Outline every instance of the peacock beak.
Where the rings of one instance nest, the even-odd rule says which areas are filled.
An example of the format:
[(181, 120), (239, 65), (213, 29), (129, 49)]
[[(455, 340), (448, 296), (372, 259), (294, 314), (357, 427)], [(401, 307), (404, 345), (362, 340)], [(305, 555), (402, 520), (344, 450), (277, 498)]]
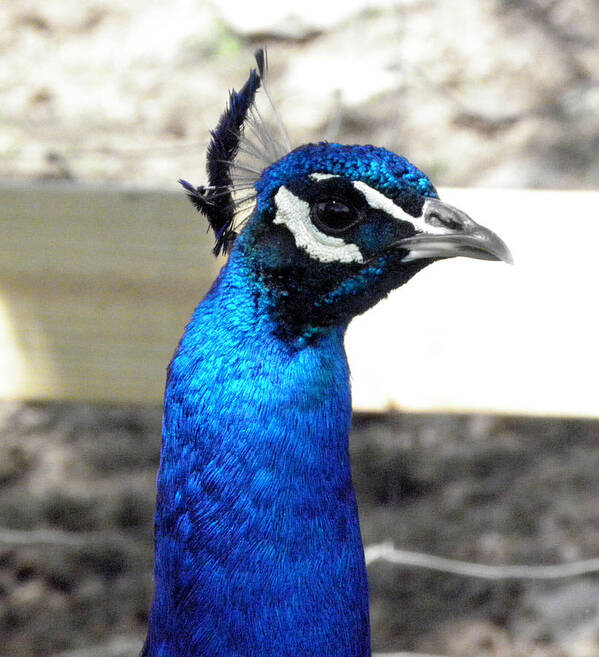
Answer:
[(421, 218), (423, 225), (419, 226), (422, 232), (404, 239), (394, 244), (409, 251), (402, 261), (407, 262), (421, 259), (438, 258), (448, 258), (460, 256), (488, 260), (499, 260), (513, 265), (513, 259), (509, 249), (502, 239), (492, 231), (476, 223), (464, 212), (435, 198), (430, 198), (425, 201)]

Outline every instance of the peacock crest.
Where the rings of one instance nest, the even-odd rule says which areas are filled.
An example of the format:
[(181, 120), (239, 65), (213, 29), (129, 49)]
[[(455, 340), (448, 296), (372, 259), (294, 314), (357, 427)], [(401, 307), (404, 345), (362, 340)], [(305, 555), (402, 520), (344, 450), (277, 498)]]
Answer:
[[(256, 69), (251, 69), (247, 80), (239, 92), (233, 90), (230, 94), (229, 102), (215, 129), (211, 131), (211, 139), (207, 153), (207, 165), (208, 184), (195, 187), (184, 179), (179, 180), (195, 207), (207, 217), (215, 236), (215, 245), (212, 252), (216, 255), (228, 253), (239, 231), (251, 213), (256, 199), (255, 185), (265, 168), (273, 164), (291, 151), (288, 135), (275, 107), (267, 85), (268, 60), (265, 48), (255, 51)], [(276, 133), (268, 126), (256, 102), (260, 86), (264, 91), (276, 128)]]

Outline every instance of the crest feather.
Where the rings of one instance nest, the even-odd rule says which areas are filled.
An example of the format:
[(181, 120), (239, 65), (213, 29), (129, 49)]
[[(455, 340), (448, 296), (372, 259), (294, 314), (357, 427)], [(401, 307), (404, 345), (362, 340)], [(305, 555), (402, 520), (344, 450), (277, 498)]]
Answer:
[[(184, 180), (180, 180), (194, 206), (206, 216), (215, 236), (214, 254), (227, 253), (233, 244), (239, 228), (252, 211), (255, 199), (254, 185), (260, 177), (263, 170), (288, 153), (291, 149), (285, 129), (272, 102), (269, 92), (264, 83), (267, 72), (267, 58), (265, 49), (255, 51), (257, 69), (252, 69), (246, 82), (238, 93), (234, 90), (230, 93), (229, 102), (215, 129), (211, 131), (211, 140), (208, 147), (206, 168), (208, 176), (208, 185), (195, 187)], [(276, 139), (268, 129), (256, 104), (256, 93), (262, 85), (275, 118), (279, 135)]]

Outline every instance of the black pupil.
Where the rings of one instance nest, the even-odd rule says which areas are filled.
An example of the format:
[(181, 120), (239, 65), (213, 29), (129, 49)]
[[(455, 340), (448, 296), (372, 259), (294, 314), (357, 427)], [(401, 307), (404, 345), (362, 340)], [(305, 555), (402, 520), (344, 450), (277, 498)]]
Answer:
[(342, 202), (336, 199), (328, 199), (316, 203), (313, 208), (314, 218), (318, 224), (329, 232), (339, 232), (345, 230), (356, 221), (356, 214), (354, 210)]

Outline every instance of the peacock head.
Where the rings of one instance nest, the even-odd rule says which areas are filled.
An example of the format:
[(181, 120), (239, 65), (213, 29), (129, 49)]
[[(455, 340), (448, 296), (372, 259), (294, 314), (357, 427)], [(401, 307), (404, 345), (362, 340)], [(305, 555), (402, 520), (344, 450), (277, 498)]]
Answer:
[(458, 256), (512, 262), (508, 248), (496, 234), (477, 224), (463, 212), (441, 201), (428, 177), (407, 160), (383, 148), (322, 142), (304, 145), (291, 150), (283, 127), (279, 126), (280, 137), (275, 139), (265, 126), (254, 104), (256, 92), (265, 79), (266, 63), (264, 50), (256, 52), (257, 70), (252, 70), (241, 92), (231, 92), (230, 103), (212, 134), (207, 161), (209, 185), (196, 188), (181, 180), (195, 206), (207, 216), (216, 236), (215, 254), (232, 250), (239, 255), (257, 283), (257, 293), (267, 297), (267, 305), (282, 333), (304, 345), (336, 326), (343, 326), (433, 261)]

